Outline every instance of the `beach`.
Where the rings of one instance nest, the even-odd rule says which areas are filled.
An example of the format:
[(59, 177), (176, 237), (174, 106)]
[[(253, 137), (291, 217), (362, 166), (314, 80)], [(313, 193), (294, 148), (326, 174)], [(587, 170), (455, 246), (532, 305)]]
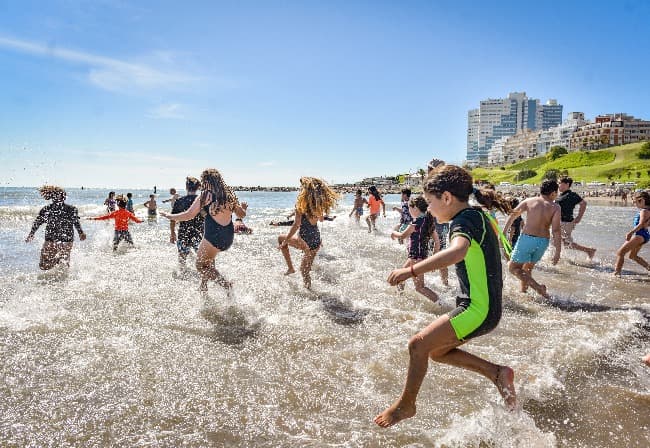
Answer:
[[(417, 416), (389, 429), (378, 428), (372, 421), (401, 391), (408, 361), (407, 340), (442, 313), (453, 309), (458, 288), (455, 272), (450, 268), (450, 287), (442, 286), (438, 273), (427, 273), (424, 282), (441, 296), (441, 304), (428, 303), (408, 282), (402, 294), (386, 282), (387, 275), (406, 260), (406, 248), (389, 238), (391, 228), (399, 222), (399, 195), (386, 195), (387, 217), (378, 219), (378, 232), (371, 234), (348, 218), (353, 197), (346, 194), (332, 214), (337, 219), (320, 224), (323, 245), (314, 263), (312, 292), (305, 289), (299, 275), (286, 276), (276, 237), (288, 229), (269, 226), (271, 220), (282, 220), (291, 212), (297, 192), (238, 192), (239, 199), (250, 204), (246, 224), (254, 229), (252, 235), (236, 235), (232, 248), (216, 257), (216, 266), (235, 286), (231, 297), (213, 283), (206, 297), (199, 294), (197, 276), (179, 276), (176, 247), (169, 243), (168, 220), (130, 225), (135, 247), (112, 250), (113, 223), (81, 220), (88, 240), (74, 243), (70, 270), (44, 273), (37, 268), (44, 228), (30, 244), (23, 242), (40, 208), (46, 204), (35, 189), (0, 188), (0, 342), (2, 386), (0, 393), (0, 446), (158, 446), (455, 447), (478, 446), (513, 447), (647, 447), (650, 443), (650, 370), (640, 360), (650, 349), (650, 275), (627, 259), (620, 280), (612, 276), (615, 252), (631, 228), (635, 208), (609, 203), (610, 199), (587, 197), (589, 209), (573, 234), (576, 241), (599, 249), (591, 263), (582, 252), (563, 251), (561, 262), (553, 267), (547, 252), (534, 276), (547, 285), (552, 299), (542, 302), (533, 292), (523, 293), (504, 265), (504, 312), (498, 328), (462, 347), (493, 362), (513, 366), (520, 408), (509, 413), (494, 386), (477, 374), (431, 362), (418, 400)], [(78, 207), (81, 217), (99, 216), (107, 190), (69, 190), (67, 202)], [(142, 204), (150, 192), (134, 189), (134, 203)], [(650, 247), (644, 246), (639, 255), (650, 258)], [(139, 204), (135, 213), (142, 218), (146, 212)]]

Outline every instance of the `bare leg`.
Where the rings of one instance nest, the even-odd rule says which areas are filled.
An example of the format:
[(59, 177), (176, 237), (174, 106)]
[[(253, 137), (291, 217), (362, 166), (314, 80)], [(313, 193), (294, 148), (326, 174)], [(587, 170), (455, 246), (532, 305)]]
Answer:
[(565, 242), (565, 247), (575, 250), (580, 251), (587, 253), (588, 256), (590, 260), (594, 258), (593, 257), (596, 251), (596, 249), (587, 247), (574, 242)]
[(372, 215), (368, 215), (370, 216), (366, 217), (366, 222), (368, 226), (368, 232), (371, 233), (372, 231), (372, 225), (371, 223)]
[(288, 245), (286, 246), (282, 246), (282, 243), (287, 239), (285, 234), (278, 237), (278, 242), (280, 246), (280, 249), (287, 265), (288, 269), (285, 275), (291, 274), (295, 272), (292, 262), (290, 253)]
[(637, 249), (637, 253), (643, 241), (643, 238), (635, 234), (630, 240), (625, 242), (618, 250), (616, 254), (617, 256), (615, 264), (614, 275), (617, 276), (621, 275), (621, 271), (624, 263), (624, 259), (626, 254)]
[(200, 291), (207, 291), (207, 282), (214, 279), (219, 284), (227, 289), (231, 288), (232, 285), (216, 270), (214, 259), (220, 250), (215, 247), (204, 239), (200, 243), (197, 253), (196, 267), (201, 276)]
[(638, 253), (642, 246), (642, 244), (638, 245), (638, 246), (631, 250), (629, 257), (630, 259), (635, 261), (647, 270), (650, 270), (650, 266), (646, 260), (639, 256), (638, 257)]
[(442, 268), (439, 270), (441, 278), (443, 285), (448, 286), (449, 286), (448, 275), (448, 268), (446, 267), (444, 268)]
[(313, 262), (315, 257), (317, 253), (321, 246), (313, 250), (309, 249), (305, 251), (303, 257), (300, 270), (302, 275), (304, 284), (307, 289), (311, 289), (311, 278), (310, 273)]
[(508, 266), (511, 273), (521, 280), (523, 286), (529, 286), (531, 287), (544, 298), (549, 298), (545, 285), (540, 284), (533, 279), (531, 274), (524, 268), (525, 264), (517, 263), (510, 261)]
[(435, 303), (439, 300), (439, 295), (429, 288), (425, 286), (424, 279), (424, 274), (421, 274), (413, 279), (415, 286), (416, 291)]
[(170, 243), (176, 243), (175, 223), (174, 221), (170, 221)]

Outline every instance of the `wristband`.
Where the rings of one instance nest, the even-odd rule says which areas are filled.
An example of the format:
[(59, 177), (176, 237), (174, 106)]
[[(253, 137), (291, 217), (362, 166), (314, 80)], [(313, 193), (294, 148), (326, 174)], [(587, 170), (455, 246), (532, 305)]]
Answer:
[(412, 277), (417, 277), (417, 275), (415, 274), (413, 266), (415, 265), (411, 264), (410, 266), (410, 270), (412, 275)]

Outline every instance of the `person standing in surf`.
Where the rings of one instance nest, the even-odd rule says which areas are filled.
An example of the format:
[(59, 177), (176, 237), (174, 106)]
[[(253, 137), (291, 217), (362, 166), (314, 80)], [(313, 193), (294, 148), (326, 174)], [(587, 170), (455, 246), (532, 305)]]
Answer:
[(226, 280), (220, 272), (215, 268), (215, 259), (218, 254), (229, 249), (234, 239), (234, 227), (232, 219), (233, 213), (238, 217), (243, 219), (246, 215), (247, 203), (240, 203), (234, 192), (225, 182), (220, 172), (215, 169), (205, 169), (201, 175), (201, 195), (197, 196), (191, 206), (185, 212), (173, 213), (160, 212), (161, 216), (179, 222), (187, 221), (192, 219), (201, 212), (205, 217), (203, 236), (197, 251), (196, 267), (201, 276), (200, 291), (207, 292), (208, 281), (215, 281), (227, 290), (232, 289), (232, 283)]
[[(492, 230), (488, 217), (481, 210), (470, 206), (468, 200), (473, 191), (472, 176), (465, 169), (451, 165), (446, 165), (432, 171), (424, 182), (424, 195), (429, 205), (429, 212), (443, 222), (450, 222), (450, 241), (447, 248), (417, 263), (391, 272), (387, 280), (392, 286), (424, 273), (455, 264), (461, 292), (456, 301), (457, 307), (449, 313), (441, 316), (409, 340), (409, 363), (406, 382), (401, 395), (393, 404), (375, 417), (374, 422), (381, 427), (388, 427), (416, 414), (416, 398), (428, 369), (429, 359), (473, 371), (482, 375), (494, 383), (509, 408), (513, 409), (516, 405), (516, 394), (514, 384), (514, 372), (510, 367), (493, 363), (458, 348), (472, 338), (483, 335), (493, 330), (498, 324), (501, 316), (502, 284), (501, 256), (497, 237)], [(500, 201), (493, 192), (483, 191), (478, 201), (483, 197), (490, 197), (495, 201)]]
[[(186, 268), (186, 259), (191, 250), (198, 252), (199, 245), (203, 237), (204, 219), (201, 213), (199, 213), (191, 219), (180, 222), (177, 234), (176, 231), (176, 221), (170, 218), (170, 230), (177, 247), (179, 264), (182, 269)], [(185, 188), (188, 194), (175, 201), (172, 207), (172, 214), (178, 214), (187, 211), (195, 201), (197, 197), (197, 191), (200, 186), (200, 181), (194, 177), (188, 176), (186, 179)], [(165, 216), (165, 214), (161, 212), (161, 216)]]
[[(562, 241), (565, 248), (567, 248), (585, 252), (591, 261), (597, 249), (580, 245), (573, 240), (572, 233), (576, 225), (580, 223), (585, 212), (587, 205), (586, 201), (579, 195), (571, 190), (573, 180), (569, 177), (564, 177), (560, 179), (559, 188), (559, 194), (555, 200), (561, 209), (561, 229)], [(573, 216), (576, 205), (580, 207), (576, 217)]]
[(383, 217), (385, 217), (385, 204), (376, 186), (373, 185), (368, 188), (369, 197), (368, 198), (369, 216), (365, 219), (368, 226), (368, 232), (371, 233), (374, 229), (376, 232), (376, 221), (379, 216), (381, 208), (383, 213)]
[(295, 211), (295, 219), (288, 233), (278, 237), (278, 244), (288, 268), (285, 275), (289, 275), (295, 272), (290, 253), (289, 246), (299, 249), (304, 253), (300, 268), (304, 284), (307, 289), (311, 289), (311, 278), (310, 273), (314, 258), (321, 246), (321, 238), (318, 225), (335, 205), (340, 196), (321, 179), (310, 177), (302, 177), (300, 181), (301, 187), (296, 200)]
[(113, 250), (116, 251), (120, 242), (123, 240), (132, 247), (134, 245), (132, 237), (129, 231), (129, 220), (138, 223), (144, 222), (138, 218), (131, 212), (126, 209), (128, 201), (124, 196), (120, 195), (115, 199), (119, 210), (97, 217), (91, 217), (86, 219), (93, 220), (105, 220), (114, 219), (114, 229)]
[(34, 222), (32, 228), (25, 241), (30, 243), (41, 224), (46, 223), (45, 238), (41, 251), (39, 266), (41, 270), (49, 270), (61, 262), (69, 267), (70, 255), (73, 245), (75, 227), (81, 241), (85, 240), (86, 236), (81, 227), (77, 208), (65, 203), (66, 191), (57, 186), (45, 185), (39, 188), (40, 195), (46, 200), (51, 200), (52, 204), (43, 207)]

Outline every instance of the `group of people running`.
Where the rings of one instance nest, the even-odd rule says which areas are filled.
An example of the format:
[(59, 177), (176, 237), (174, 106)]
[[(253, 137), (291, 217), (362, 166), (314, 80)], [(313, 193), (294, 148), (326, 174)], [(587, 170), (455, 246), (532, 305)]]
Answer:
[[(405, 386), (399, 398), (373, 419), (378, 426), (388, 427), (415, 415), (417, 394), (427, 371), (429, 359), (477, 372), (492, 381), (510, 409), (517, 405), (513, 369), (481, 358), (460, 348), (465, 342), (494, 330), (501, 318), (503, 285), (501, 247), (509, 259), (509, 270), (521, 281), (522, 291), (529, 287), (548, 298), (546, 288), (531, 277), (532, 268), (540, 259), (549, 244), (551, 228), (555, 249), (553, 264), (559, 260), (562, 242), (593, 257), (595, 250), (577, 245), (571, 238), (571, 230), (582, 218), (586, 204), (565, 190), (558, 198), (558, 190), (571, 186), (570, 179), (542, 182), (539, 197), (525, 199), (513, 208), (513, 201), (489, 187), (475, 188), (470, 172), (435, 159), (429, 163), (429, 172), (422, 185), (423, 196), (411, 197), (408, 191), (403, 192), (400, 225), (390, 233), (392, 238), (408, 242), (408, 261), (388, 275), (388, 284), (401, 285), (411, 277), (418, 291), (434, 302), (438, 300), (437, 293), (424, 285), (424, 273), (455, 266), (460, 290), (453, 310), (439, 317), (409, 340), (409, 363)], [(215, 257), (232, 246), (235, 230), (232, 214), (241, 220), (246, 216), (247, 204), (241, 203), (216, 169), (206, 169), (198, 180), (190, 176), (186, 180), (187, 195), (175, 200), (171, 213), (159, 212), (173, 224), (180, 223), (176, 242), (181, 265), (193, 248), (196, 252), (196, 268), (200, 275), (200, 290), (205, 291), (211, 280), (230, 291), (232, 285), (215, 267)], [(318, 222), (324, 220), (339, 199), (339, 195), (321, 179), (302, 176), (295, 206), (295, 217), (288, 232), (278, 237), (278, 245), (287, 265), (286, 276), (295, 272), (289, 247), (303, 251), (300, 269), (305, 287), (311, 288), (311, 267), (322, 244)], [(40, 191), (44, 199), (54, 201), (41, 210), (27, 239), (31, 240), (40, 225), (47, 222), (45, 243), (41, 255), (41, 269), (48, 269), (59, 261), (68, 262), (75, 227), (81, 239), (85, 239), (76, 208), (65, 203), (65, 191), (59, 187), (43, 186)], [(639, 248), (648, 241), (647, 228), (650, 223), (650, 194), (641, 191), (636, 198), (639, 209), (634, 228), (617, 254), (617, 274), (626, 254), (647, 268), (638, 255)], [(366, 200), (371, 212), (366, 221), (371, 233), (381, 209), (385, 216), (385, 205), (376, 187), (371, 187), (368, 201), (358, 191), (351, 214), (360, 220)], [(118, 222), (139, 221), (128, 209), (126, 197), (116, 198), (117, 207), (125, 212), (112, 217), (116, 220), (116, 239)], [(511, 228), (524, 212), (526, 216), (513, 248)], [(503, 231), (497, 225), (493, 210), (498, 210), (509, 215)], [(573, 219), (573, 207), (580, 205), (579, 215)], [(469, 205), (471, 195), (480, 206)], [(431, 240), (436, 253), (429, 255)]]

